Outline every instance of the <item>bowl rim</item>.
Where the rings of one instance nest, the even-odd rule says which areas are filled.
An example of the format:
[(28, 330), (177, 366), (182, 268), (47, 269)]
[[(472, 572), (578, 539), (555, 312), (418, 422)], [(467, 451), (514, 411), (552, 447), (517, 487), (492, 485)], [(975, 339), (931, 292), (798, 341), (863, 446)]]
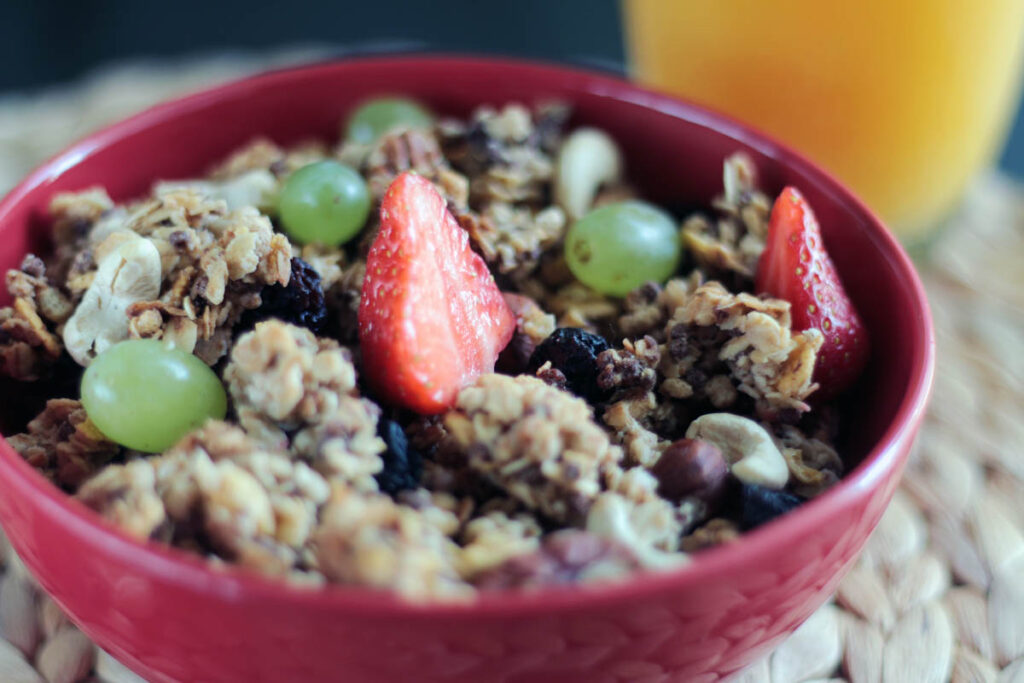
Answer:
[(69, 533), (85, 537), (124, 563), (182, 588), (220, 601), (259, 600), (309, 609), (417, 619), (471, 619), (561, 614), (641, 598), (710, 581), (724, 570), (769, 552), (772, 546), (812, 534), (819, 521), (865, 497), (902, 463), (901, 451), (909, 444), (922, 420), (934, 377), (935, 336), (926, 293), (908, 255), (880, 219), (838, 180), (804, 156), (753, 127), (701, 105), (599, 71), (532, 60), (474, 56), (414, 53), (401, 55), (343, 57), (267, 71), (165, 101), (105, 127), (68, 146), (35, 169), (0, 201), (0, 222), (35, 188), (44, 185), (108, 144), (224, 98), (285, 83), (296, 78), (352, 69), (442, 66), (452, 69), (489, 69), (562, 79), (576, 89), (590, 89), (607, 97), (658, 110), (715, 130), (757, 149), (791, 167), (797, 167), (827, 194), (862, 218), (870, 239), (899, 274), (910, 291), (911, 311), (918, 341), (909, 375), (908, 390), (884, 432), (856, 468), (825, 493), (783, 517), (743, 534), (742, 540), (703, 551), (677, 570), (640, 572), (620, 581), (588, 585), (552, 586), (524, 592), (503, 591), (479, 594), (475, 600), (417, 602), (365, 587), (336, 585), (308, 587), (232, 565), (213, 565), (203, 557), (149, 540), (141, 541), (108, 524), (98, 514), (53, 485), (0, 437), (0, 481), (31, 490), (42, 512), (61, 519)]

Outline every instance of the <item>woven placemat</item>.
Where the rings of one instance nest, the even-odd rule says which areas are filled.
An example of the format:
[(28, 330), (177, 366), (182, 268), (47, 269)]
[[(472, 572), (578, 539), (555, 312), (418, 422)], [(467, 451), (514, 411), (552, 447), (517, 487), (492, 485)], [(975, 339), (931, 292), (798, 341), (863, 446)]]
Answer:
[[(998, 175), (981, 178), (921, 269), (933, 306), (938, 339), (938, 371), (931, 409), (901, 487), (857, 563), (833, 598), (770, 655), (734, 679), (745, 683), (831, 681), (903, 683), (979, 682), (1024, 683), (1024, 268), (1024, 190)], [(267, 57), (229, 56), (165, 65), (131, 65), (105, 71), (75, 86), (25, 97), (0, 97), (0, 194), (41, 160), (95, 127), (178, 93), (274, 65), (288, 64), (322, 54), (316, 50), (298, 50)], [(141, 680), (91, 644), (39, 590), (0, 533), (0, 683), (136, 682)]]

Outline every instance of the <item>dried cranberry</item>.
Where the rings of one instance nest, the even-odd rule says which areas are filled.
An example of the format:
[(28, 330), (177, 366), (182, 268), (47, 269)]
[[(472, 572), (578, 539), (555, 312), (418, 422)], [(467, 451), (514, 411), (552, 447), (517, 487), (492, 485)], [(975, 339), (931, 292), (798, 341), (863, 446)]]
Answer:
[(598, 372), (597, 355), (610, 348), (608, 342), (602, 337), (577, 328), (558, 328), (546, 339), (538, 345), (531, 356), (528, 368), (531, 372), (535, 372), (546, 362), (550, 362), (553, 368), (560, 371), (566, 377), (568, 390), (591, 402), (598, 402), (607, 396), (608, 392), (600, 388), (597, 382)]
[(274, 318), (306, 328), (315, 333), (321, 332), (327, 319), (327, 308), (319, 274), (311, 265), (299, 258), (291, 258), (291, 273), (287, 286), (282, 286), (277, 284), (264, 287), (260, 292), (261, 304), (258, 308), (246, 312), (235, 331), (243, 331), (253, 328), (257, 322), (270, 318)]

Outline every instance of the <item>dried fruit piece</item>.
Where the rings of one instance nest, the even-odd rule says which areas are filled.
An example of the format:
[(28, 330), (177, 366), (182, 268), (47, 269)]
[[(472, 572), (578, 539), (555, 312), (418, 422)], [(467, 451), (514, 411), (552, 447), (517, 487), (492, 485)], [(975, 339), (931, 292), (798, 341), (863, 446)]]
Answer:
[(382, 492), (392, 495), (404, 490), (418, 487), (423, 465), (422, 455), (409, 447), (407, 436), (399, 423), (390, 419), (382, 419), (378, 424), (378, 433), (387, 446), (387, 450), (380, 455), (385, 468), (375, 476), (379, 487)]
[(578, 328), (567, 327), (557, 329), (535, 349), (528, 366), (529, 371), (535, 372), (548, 362), (565, 376), (568, 390), (589, 401), (594, 402), (601, 400), (607, 393), (599, 387), (597, 382), (598, 374), (597, 355), (610, 348), (608, 342), (601, 337)]
[(741, 491), (741, 508), (742, 524), (745, 529), (751, 529), (774, 519), (794, 509), (803, 503), (803, 499), (793, 494), (756, 485), (743, 484)]
[(236, 334), (251, 329), (256, 323), (269, 318), (274, 318), (306, 328), (315, 333), (321, 332), (327, 318), (327, 310), (320, 276), (312, 266), (301, 258), (293, 257), (291, 261), (291, 273), (286, 287), (276, 284), (264, 287), (260, 294), (261, 304), (258, 308), (246, 312), (236, 330)]

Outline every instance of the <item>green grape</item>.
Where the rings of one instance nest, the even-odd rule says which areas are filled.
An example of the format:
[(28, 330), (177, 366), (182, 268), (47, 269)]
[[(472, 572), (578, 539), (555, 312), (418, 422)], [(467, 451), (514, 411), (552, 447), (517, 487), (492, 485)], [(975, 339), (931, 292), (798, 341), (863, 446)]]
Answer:
[(370, 210), (371, 200), (366, 184), (358, 172), (336, 161), (325, 160), (302, 167), (287, 178), (278, 196), (278, 214), (286, 232), (296, 241), (303, 244), (317, 242), (330, 246), (338, 246), (352, 239), (363, 228)]
[(97, 357), (85, 370), (81, 384), (81, 400), (89, 418), (107, 438), (131, 449), (152, 453), (163, 452), (190, 431), (211, 418), (221, 419), (226, 415), (227, 401), (222, 382), (209, 367), (193, 354), (172, 348), (157, 340), (126, 340), (115, 345)]
[(624, 296), (647, 281), (664, 282), (674, 273), (679, 263), (682, 248), (676, 223), (667, 213), (647, 203), (632, 200), (607, 205), (591, 211), (571, 226), (566, 237), (565, 253), (568, 266), (576, 278), (593, 289), (609, 295)]
[(409, 128), (427, 128), (433, 124), (433, 115), (422, 106), (413, 100), (397, 97), (381, 97), (364, 102), (350, 116), (347, 126), (347, 137), (349, 141), (366, 144), (373, 142), (386, 133), (398, 127)]

